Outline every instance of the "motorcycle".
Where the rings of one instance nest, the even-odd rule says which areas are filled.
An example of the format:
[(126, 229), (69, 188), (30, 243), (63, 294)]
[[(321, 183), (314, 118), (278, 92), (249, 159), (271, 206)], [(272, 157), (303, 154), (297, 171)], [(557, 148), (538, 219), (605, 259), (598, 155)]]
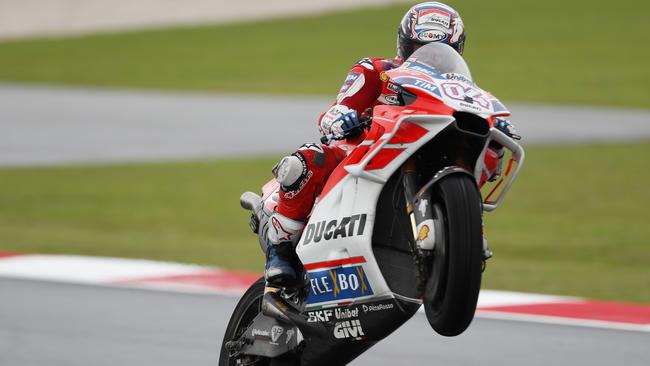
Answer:
[[(292, 288), (266, 287), (263, 278), (254, 283), (243, 296), (233, 312), (222, 343), (219, 365), (345, 365), (400, 327), (423, 306), (430, 326), (442, 336), (458, 336), (469, 326), (474, 316), (485, 262), (492, 256), (483, 233), (483, 212), (497, 209), (519, 174), (524, 162), (524, 150), (517, 142), (494, 126), (497, 117), (510, 114), (500, 101), (476, 85), (463, 58), (446, 44), (432, 43), (419, 48), (402, 66), (384, 73), (389, 89), (396, 90), (396, 104), (375, 106), (371, 118), (364, 121), (365, 139), (358, 146), (348, 146), (349, 153), (328, 179), (314, 206), (296, 250), (304, 268), (302, 284)], [(248, 191), (240, 199), (243, 208), (254, 211), (253, 229), (259, 232), (261, 249), (265, 252), (264, 219), (272, 213), (276, 203), (278, 184), (273, 181), (264, 186), (262, 197)], [(502, 154), (497, 165), (494, 161), (495, 153)]]

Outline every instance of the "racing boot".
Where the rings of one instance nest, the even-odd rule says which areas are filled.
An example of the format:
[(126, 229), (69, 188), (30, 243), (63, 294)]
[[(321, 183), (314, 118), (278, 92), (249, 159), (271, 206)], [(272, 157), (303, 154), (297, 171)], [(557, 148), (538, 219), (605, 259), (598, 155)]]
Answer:
[(297, 281), (298, 277), (298, 273), (302, 267), (298, 257), (295, 252), (295, 246), (298, 242), (302, 233), (305, 223), (293, 220), (276, 212), (269, 218), (268, 233), (267, 260), (265, 268), (265, 279), (267, 283), (272, 285), (286, 287), (294, 285)]
[(276, 244), (269, 243), (267, 249), (267, 261), (265, 267), (265, 279), (268, 284), (285, 287), (296, 283), (297, 279), (297, 274), (295, 268), (294, 270), (295, 253), (291, 242), (283, 242)]

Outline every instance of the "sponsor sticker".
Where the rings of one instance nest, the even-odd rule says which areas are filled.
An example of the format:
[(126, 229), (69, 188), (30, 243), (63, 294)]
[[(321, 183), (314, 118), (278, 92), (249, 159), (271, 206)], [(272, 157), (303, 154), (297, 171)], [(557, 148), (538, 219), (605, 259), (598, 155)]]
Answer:
[(384, 304), (367, 304), (362, 305), (362, 310), (364, 313), (381, 311), (393, 309), (395, 304), (391, 303), (386, 303)]
[(445, 95), (452, 99), (461, 101), (460, 105), (469, 108), (476, 110), (481, 110), (475, 105), (477, 105), (485, 109), (489, 109), (490, 105), (483, 92), (478, 89), (466, 84), (454, 83), (446, 83), (442, 85), (442, 90), (444, 91)]
[(391, 105), (395, 105), (399, 104), (399, 99), (397, 95), (384, 95), (383, 98), (386, 103), (387, 104)]
[(397, 93), (401, 92), (401, 88), (397, 85), (393, 83), (388, 83), (387, 85), (387, 89), (393, 92)]
[(428, 225), (423, 225), (419, 231), (418, 238), (419, 241), (423, 241), (424, 240), (428, 237), (430, 230), (430, 229)]
[(444, 74), (444, 76), (447, 80), (451, 80), (460, 81), (470, 84), (473, 84), (473, 81), (461, 74), (453, 73), (446, 73), (448, 74)]
[(308, 312), (308, 322), (328, 322), (335, 319), (337, 320), (356, 319), (359, 315), (359, 308), (355, 307), (356, 308), (340, 308), (311, 311)]
[(351, 73), (346, 77), (345, 82), (346, 83), (352, 83), (359, 77), (360, 73)]
[(310, 290), (307, 301), (309, 304), (338, 300), (355, 298), (374, 294), (369, 284), (362, 266), (353, 266), (351, 267), (336, 268), (328, 270), (309, 272), (310, 282)]
[(271, 330), (271, 344), (278, 345), (278, 343), (277, 343), (279, 339), (284, 332), (284, 328), (276, 325), (277, 326), (273, 326)]
[(421, 73), (432, 77), (439, 77), (439, 74), (438, 74), (430, 68), (422, 66), (419, 64), (411, 64), (408, 69), (412, 72), (414, 71), (416, 72), (415, 76), (417, 73)]
[(329, 322), (331, 318), (332, 318), (334, 313), (333, 310), (329, 309), (324, 310), (310, 311), (307, 313), (308, 317), (308, 322)]
[(310, 223), (305, 230), (303, 246), (313, 242), (317, 243), (323, 240), (329, 240), (356, 236), (360, 236), (364, 234), (367, 217), (366, 213), (345, 217), (344, 217), (339, 220), (325, 220), (314, 223)]
[(359, 77), (362, 74), (358, 73), (352, 73), (348, 74), (338, 94), (347, 92), (349, 89)]
[(359, 339), (365, 335), (359, 320), (349, 320), (351, 321), (336, 322), (333, 333), (335, 338), (339, 339), (343, 339), (350, 338)]
[(421, 216), (425, 216), (427, 211), (428, 204), (428, 200), (424, 199), (421, 199), (419, 205), (418, 204), (418, 209), (420, 212)]
[(285, 192), (285, 197), (288, 199), (292, 199), (304, 189), (304, 188), (313, 176), (314, 175), (313, 171), (309, 170), (302, 180), (299, 185), (295, 190), (291, 191)]
[(419, 78), (411, 77), (402, 77), (396, 78), (396, 82), (397, 82), (403, 86), (409, 86), (418, 88), (426, 91), (440, 98), (441, 94), (437, 86), (431, 82)]
[(447, 33), (443, 31), (439, 30), (427, 30), (425, 31), (419, 32), (417, 36), (418, 40), (425, 42), (433, 42), (443, 40), (447, 38)]
[(264, 330), (253, 328), (252, 331), (252, 336), (256, 339), (266, 340), (270, 339), (271, 335), (271, 334), (268, 330)]
[(442, 26), (446, 28), (449, 28), (451, 24), (451, 15), (444, 11), (437, 9), (423, 9), (418, 12), (418, 19), (417, 24), (437, 24)]

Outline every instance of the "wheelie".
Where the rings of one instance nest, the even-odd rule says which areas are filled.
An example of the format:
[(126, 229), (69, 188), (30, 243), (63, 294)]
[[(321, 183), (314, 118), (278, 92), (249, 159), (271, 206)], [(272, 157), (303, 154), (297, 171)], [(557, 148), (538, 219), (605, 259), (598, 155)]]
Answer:
[[(241, 196), (241, 206), (253, 212), (250, 223), (268, 260), (264, 277), (251, 286), (237, 305), (224, 336), (219, 365), (345, 365), (408, 321), (422, 305), (432, 329), (443, 336), (455, 336), (463, 332), (473, 319), (485, 263), (492, 255), (483, 234), (483, 213), (497, 208), (522, 168), (525, 155), (514, 129), (505, 118), (510, 114), (497, 98), (477, 86), (463, 58), (464, 27), (458, 13), (444, 4), (430, 2), (413, 6), (403, 19), (398, 36), (398, 59), (389, 62), (383, 59), (364, 59), (351, 70), (335, 104), (321, 118), (322, 144), (305, 144), (293, 155), (283, 158), (274, 169), (275, 178), (263, 187), (261, 196), (248, 192)], [(379, 88), (371, 104), (363, 94), (370, 87)]]

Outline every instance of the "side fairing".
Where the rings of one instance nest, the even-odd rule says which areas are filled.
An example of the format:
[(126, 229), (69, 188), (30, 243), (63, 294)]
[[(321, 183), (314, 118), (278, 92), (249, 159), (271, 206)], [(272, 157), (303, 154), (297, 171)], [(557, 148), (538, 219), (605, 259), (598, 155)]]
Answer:
[(310, 291), (307, 309), (342, 305), (378, 297), (393, 296), (391, 291), (381, 273), (372, 251), (372, 235), (375, 222), (377, 202), (384, 184), (410, 156), (442, 130), (455, 120), (452, 116), (440, 116), (414, 115), (415, 111), (404, 110), (397, 119), (383, 117), (380, 107), (375, 113), (374, 123), (380, 124), (384, 129), (384, 133), (377, 140), (365, 140), (360, 147), (369, 146), (368, 152), (355, 164), (342, 164), (330, 179), (339, 180), (324, 192), (314, 209), (296, 250), (310, 277)]

